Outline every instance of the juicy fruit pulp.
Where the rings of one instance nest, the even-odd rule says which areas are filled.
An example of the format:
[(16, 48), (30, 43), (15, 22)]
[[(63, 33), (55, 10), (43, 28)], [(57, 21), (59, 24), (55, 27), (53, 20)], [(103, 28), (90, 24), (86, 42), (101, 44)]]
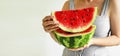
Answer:
[(87, 30), (80, 32), (74, 33), (70, 32), (66, 32), (61, 29), (58, 29), (55, 31), (57, 35), (58, 33), (59, 36), (72, 37), (82, 35), (88, 34), (89, 33), (95, 29), (95, 25), (92, 25), (92, 26), (87, 29)]
[(87, 8), (79, 10), (74, 10), (60, 11), (56, 11), (52, 13), (54, 14), (52, 14), (55, 18), (54, 17), (54, 21), (59, 23), (59, 27), (63, 30), (69, 32), (80, 32), (85, 30), (91, 26), (94, 21), (96, 17), (97, 8), (95, 7), (90, 7), (92, 8)]

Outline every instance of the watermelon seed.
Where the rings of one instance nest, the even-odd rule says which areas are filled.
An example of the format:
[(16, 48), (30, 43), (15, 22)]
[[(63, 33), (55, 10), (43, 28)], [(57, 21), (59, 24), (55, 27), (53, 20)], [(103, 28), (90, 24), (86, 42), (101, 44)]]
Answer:
[(82, 16), (82, 20), (84, 17), (85, 16)]
[(74, 20), (75, 20), (75, 18), (71, 19)]
[(83, 10), (86, 11), (86, 9)]
[(66, 18), (63, 19), (66, 20)]
[(85, 15), (89, 16), (91, 15), (87, 14)]
[(76, 10), (74, 11), (72, 12), (79, 12)]
[(63, 12), (59, 12), (62, 14), (63, 14)]
[(86, 21), (87, 20), (83, 20), (84, 24)]
[(72, 21), (71, 23), (70, 23), (72, 27), (73, 25)]
[(90, 12), (90, 10), (88, 9), (84, 9), (84, 11)]

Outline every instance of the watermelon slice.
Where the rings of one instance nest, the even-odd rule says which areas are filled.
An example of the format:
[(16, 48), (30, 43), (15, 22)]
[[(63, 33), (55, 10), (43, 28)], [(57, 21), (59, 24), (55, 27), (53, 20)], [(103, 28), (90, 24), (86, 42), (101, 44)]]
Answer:
[(54, 16), (53, 20), (59, 24), (59, 28), (60, 28), (65, 31), (70, 32), (75, 32), (73, 33), (78, 32), (80, 32), (85, 30), (89, 28), (93, 23), (96, 17), (97, 11), (97, 7), (90, 7), (92, 8), (87, 8), (79, 10), (72, 10), (60, 11), (56, 11), (51, 14)]
[(87, 44), (94, 34), (94, 32), (96, 28), (96, 27), (97, 26), (93, 25), (91, 26), (86, 30), (82, 32), (73, 33), (64, 31), (60, 29), (59, 29), (54, 32), (55, 34), (55, 36), (59, 43), (68, 48), (77, 48), (82, 47)]

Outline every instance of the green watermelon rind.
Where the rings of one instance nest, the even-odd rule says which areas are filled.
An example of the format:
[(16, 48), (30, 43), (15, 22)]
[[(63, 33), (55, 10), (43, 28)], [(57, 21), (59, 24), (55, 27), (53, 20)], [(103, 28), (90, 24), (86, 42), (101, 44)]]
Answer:
[(60, 28), (65, 31), (69, 32), (73, 32), (73, 33), (77, 32), (81, 32), (89, 28), (94, 22), (96, 18), (97, 14), (97, 7), (94, 7), (94, 11), (95, 10), (93, 14), (94, 14), (93, 17), (93, 19), (89, 25), (88, 23), (88, 25), (81, 28), (82, 27), (75, 28), (77, 29), (72, 29), (65, 27), (57, 21), (54, 13), (56, 12), (52, 12), (52, 16), (54, 16), (53, 21), (55, 21), (55, 23), (59, 23), (59, 28)]
[(62, 36), (59, 34), (55, 32), (54, 31), (55, 36), (60, 44), (68, 48), (77, 48), (82, 47), (87, 44), (88, 44), (88, 43), (94, 34), (96, 27), (94, 24), (94, 28), (89, 32), (83, 34), (71, 36), (63, 36), (62, 34)]
[[(84, 35), (77, 36), (69, 38), (70, 37), (65, 37), (59, 36), (55, 37), (60, 40), (57, 41), (59, 41), (61, 45), (65, 46), (67, 48), (79, 48), (84, 46), (84, 45), (88, 44), (88, 43), (92, 37), (94, 33), (95, 32), (91, 32), (91, 33)], [(79, 39), (80, 38), (82, 39)], [(67, 40), (68, 39), (70, 40)]]

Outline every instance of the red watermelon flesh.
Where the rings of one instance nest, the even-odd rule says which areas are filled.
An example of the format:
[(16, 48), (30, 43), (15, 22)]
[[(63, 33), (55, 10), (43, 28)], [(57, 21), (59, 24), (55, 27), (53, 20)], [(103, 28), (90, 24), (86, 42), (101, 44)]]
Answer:
[(58, 29), (55, 31), (56, 33), (62, 35), (60, 36), (70, 37), (74, 36), (78, 36), (82, 35), (87, 34), (94, 31), (96, 27), (94, 26), (96, 25), (93, 25), (91, 26), (87, 29), (85, 31), (79, 32), (74, 33), (70, 32), (63, 31), (62, 29)]
[(69, 32), (80, 32), (85, 30), (91, 26), (94, 21), (96, 17), (97, 8), (95, 7), (90, 7), (92, 8), (88, 8), (77, 10), (73, 10), (59, 11), (52, 12), (54, 13), (52, 14), (55, 18), (54, 17), (54, 21), (59, 23), (59, 27), (63, 30)]

